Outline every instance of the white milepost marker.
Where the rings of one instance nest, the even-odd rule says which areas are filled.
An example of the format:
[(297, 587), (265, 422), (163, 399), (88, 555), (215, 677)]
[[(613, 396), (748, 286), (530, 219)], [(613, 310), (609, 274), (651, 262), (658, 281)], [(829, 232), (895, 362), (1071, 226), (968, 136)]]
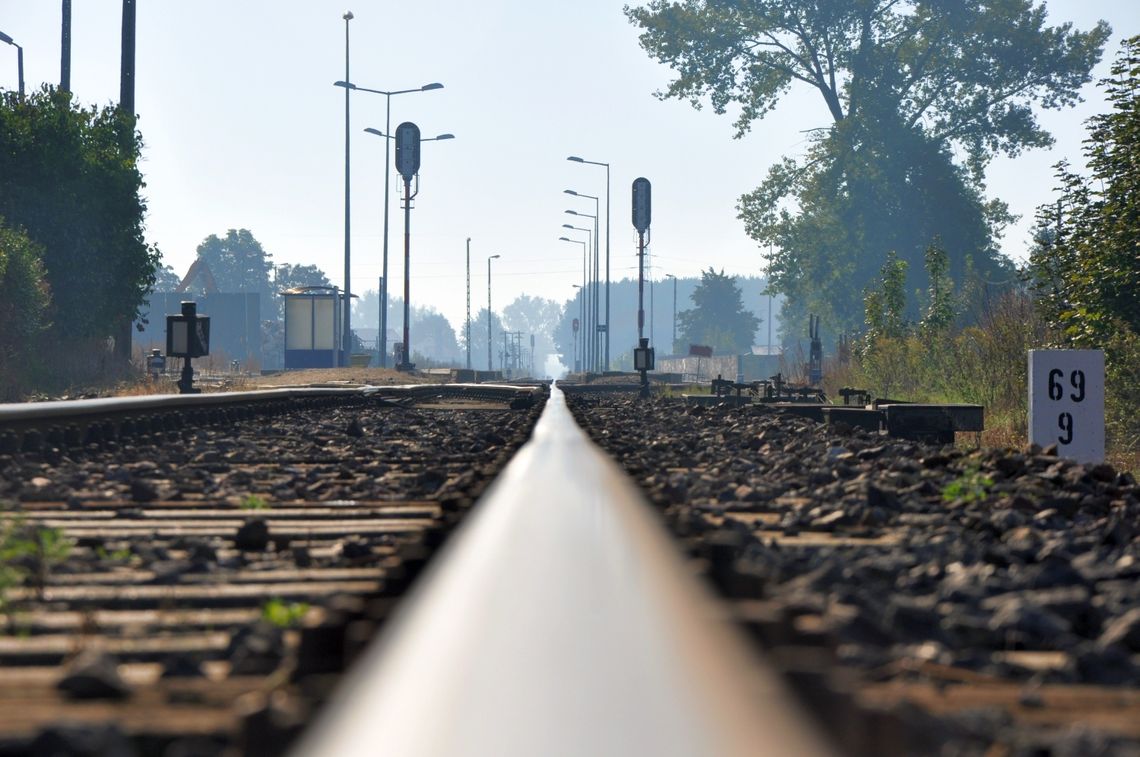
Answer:
[(1057, 443), (1059, 456), (1082, 462), (1102, 462), (1104, 458), (1105, 435), (1104, 412), (1104, 353), (1100, 350), (1029, 350), (1029, 441), (1044, 447)]

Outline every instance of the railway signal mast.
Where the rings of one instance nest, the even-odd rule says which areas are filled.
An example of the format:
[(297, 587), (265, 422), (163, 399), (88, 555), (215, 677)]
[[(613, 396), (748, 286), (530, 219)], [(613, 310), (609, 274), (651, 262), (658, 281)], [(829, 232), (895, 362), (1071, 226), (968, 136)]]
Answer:
[(654, 369), (654, 349), (649, 346), (649, 338), (643, 337), (644, 325), (644, 266), (646, 238), (651, 222), (651, 185), (648, 179), (639, 176), (632, 184), (632, 222), (638, 233), (639, 278), (638, 285), (638, 345), (634, 350), (634, 368), (641, 373), (641, 383), (640, 396), (648, 399), (649, 391), (647, 372)]
[[(404, 302), (403, 343), (401, 349), (401, 358), (396, 370), (409, 372), (415, 368), (410, 361), (411, 354), (409, 328), (410, 316), (410, 213), (412, 200), (418, 193), (418, 172), (420, 165), (420, 131), (417, 125), (411, 122), (404, 122), (397, 127), (395, 135), (396, 149), (395, 161), (397, 169), (404, 180), (405, 189), (403, 204), (405, 224), (404, 257)], [(411, 185), (414, 177), (416, 181), (416, 192), (412, 192)]]

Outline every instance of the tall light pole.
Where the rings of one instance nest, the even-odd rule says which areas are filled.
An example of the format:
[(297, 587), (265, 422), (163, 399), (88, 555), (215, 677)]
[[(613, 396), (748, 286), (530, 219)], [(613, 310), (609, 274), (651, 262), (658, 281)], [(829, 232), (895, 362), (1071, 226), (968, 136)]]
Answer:
[[(586, 286), (587, 282), (586, 247), (587, 243), (582, 240), (577, 240), (562, 236), (559, 240), (583, 245), (583, 277), (581, 286), (572, 285), (579, 290), (580, 308), (580, 327), (584, 328), (586, 320), (586, 311), (585, 296), (587, 291)], [(583, 342), (582, 356), (584, 363), (585, 351)]]
[(670, 346), (670, 355), (676, 354), (676, 319), (677, 297), (677, 279), (675, 275), (666, 273), (666, 277), (673, 280), (673, 303), (672, 326), (672, 340)]
[[(344, 206), (344, 296), (342, 323), (343, 335), (341, 348), (342, 356), (341, 361), (335, 361), (339, 365), (347, 365), (351, 354), (351, 285), (350, 281), (351, 245), (350, 176), (350, 88), (345, 86), (345, 148), (344, 191), (345, 195)], [(345, 22), (345, 82), (350, 82), (350, 22), (354, 17), (351, 11), (346, 11), (342, 17)], [(385, 270), (382, 274), (386, 287), (387, 274)]]
[(609, 331), (610, 309), (610, 163), (590, 161), (576, 156), (569, 156), (569, 161), (592, 165), (604, 166), (606, 170), (606, 273), (605, 300), (605, 315), (606, 331), (603, 370), (608, 371), (610, 364), (609, 358), (610, 352), (610, 335)]
[(594, 275), (591, 283), (592, 325), (589, 335), (593, 367), (597, 369), (602, 367), (602, 354), (600, 342), (598, 335), (599, 325), (599, 305), (600, 299), (598, 290), (599, 284), (598, 268), (599, 264), (599, 236), (598, 232), (599, 220), (597, 216), (578, 212), (569, 208), (565, 213), (574, 216), (591, 218), (593, 222), (592, 244)]
[(487, 273), (488, 304), (488, 371), (493, 371), (493, 357), (492, 350), (493, 346), (492, 335), (492, 310), (491, 287), (491, 260), (501, 258), (501, 254), (496, 254), (488, 257), (487, 262), (488, 275)]
[[(600, 235), (599, 231), (600, 215), (599, 198), (594, 196), (567, 189), (563, 192), (570, 195), (594, 200), (595, 204), (593, 248), (593, 253), (595, 264), (595, 270), (594, 285), (596, 289), (598, 279), (597, 272), (597, 262), (600, 258), (599, 253)], [(598, 334), (596, 332), (598, 327), (596, 305), (595, 303), (594, 332), (591, 336), (591, 343), (597, 345), (596, 350), (599, 354), (598, 364), (602, 364)], [(588, 214), (578, 213), (572, 210), (566, 210), (567, 214), (588, 216)], [(608, 317), (604, 329), (608, 336)], [(595, 290), (595, 299), (591, 302), (598, 303)], [(602, 365), (603, 369), (609, 369)]]
[[(390, 188), (390, 150), (386, 142), (385, 153), (385, 181), (384, 196), (382, 276), (384, 284), (380, 293), (381, 305), (381, 316), (380, 332), (382, 355), (381, 367), (387, 367), (387, 303), (388, 261)], [(389, 91), (360, 87), (352, 83), (347, 76), (347, 65), (346, 68), (346, 80), (334, 82), (334, 86), (346, 88), (346, 98), (350, 90), (386, 95), (386, 120), (383, 135), (391, 134), (390, 117), (390, 98), (394, 95), (442, 89), (443, 85), (437, 82), (426, 84), (418, 88)], [(380, 133), (379, 131), (365, 129), (371, 133)]]
[(470, 248), (471, 238), (466, 238), (466, 316), (465, 331), (466, 353), (466, 366), (467, 370), (471, 370), (472, 366), (471, 359), (471, 278), (470, 255)]
[[(590, 338), (589, 333), (596, 332), (597, 324), (597, 304), (596, 279), (587, 278), (587, 288), (586, 293), (587, 301), (585, 319), (582, 324), (584, 331), (583, 341), (584, 351), (584, 362), (589, 370), (595, 370), (599, 362), (596, 352), (596, 339)], [(593, 250), (593, 233), (591, 229), (583, 227), (577, 227), (570, 224), (562, 224), (563, 228), (580, 231), (587, 232), (586, 250)], [(596, 257), (593, 261), (596, 265)]]
[[(135, 91), (136, 71), (136, 0), (122, 0), (120, 52), (120, 92), (118, 108), (120, 114), (127, 118), (132, 126), (136, 123)], [(124, 364), (131, 360), (133, 335), (132, 318), (126, 316), (116, 325), (114, 333), (114, 352), (117, 359)], [(23, 70), (21, 49), (20, 62), (20, 99), (23, 100)]]
[(61, 58), (60, 91), (70, 92), (71, 50), (71, 29), (72, 5), (71, 0), (62, 0), (61, 13)]
[(25, 92), (23, 66), (23, 48), (19, 44), (15, 43), (12, 37), (0, 31), (0, 41), (17, 48), (18, 68), (18, 90), (19, 98), (23, 100)]

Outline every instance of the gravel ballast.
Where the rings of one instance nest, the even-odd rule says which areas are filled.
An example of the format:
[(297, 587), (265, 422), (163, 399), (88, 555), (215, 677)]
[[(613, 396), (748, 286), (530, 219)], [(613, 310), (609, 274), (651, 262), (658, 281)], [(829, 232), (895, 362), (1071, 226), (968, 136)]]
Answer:
[[(778, 618), (791, 630), (773, 633), (770, 623), (751, 624), (775, 661), (802, 675), (787, 649), (821, 645), (833, 689), (854, 678), (861, 703), (878, 703), (912, 726), (910, 751), (959, 754), (1140, 754), (1140, 493), (1132, 476), (1105, 464), (1084, 465), (1057, 458), (1054, 450), (974, 450), (931, 447), (856, 430), (846, 433), (763, 406), (689, 406), (678, 400), (571, 395), (570, 406), (581, 426), (637, 480), (673, 532), (713, 585), (743, 613)], [(1098, 693), (1107, 686), (1126, 709), (1082, 710), (1080, 701), (1053, 720), (1053, 701), (1064, 692)], [(1012, 690), (1012, 707), (953, 700), (964, 685), (991, 693)], [(1104, 727), (1091, 733), (1085, 719)]]

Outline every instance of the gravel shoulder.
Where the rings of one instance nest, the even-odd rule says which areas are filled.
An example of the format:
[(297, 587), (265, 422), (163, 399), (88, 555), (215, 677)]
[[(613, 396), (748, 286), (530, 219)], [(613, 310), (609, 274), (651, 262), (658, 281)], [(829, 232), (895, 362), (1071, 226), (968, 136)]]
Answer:
[[(1059, 459), (1049, 450), (975, 450), (930, 447), (860, 432), (839, 435), (819, 424), (756, 405), (745, 408), (687, 406), (679, 400), (579, 396), (568, 399), (580, 425), (636, 479), (706, 578), (731, 603), (743, 625), (794, 680), (813, 682), (807, 692), (834, 691), (905, 726), (907, 754), (1140, 754), (1140, 492), (1133, 477), (1104, 465), (1082, 465)], [(834, 715), (839, 697), (832, 696), (829, 724), (855, 753), (883, 753), (881, 744), (845, 720)]]

